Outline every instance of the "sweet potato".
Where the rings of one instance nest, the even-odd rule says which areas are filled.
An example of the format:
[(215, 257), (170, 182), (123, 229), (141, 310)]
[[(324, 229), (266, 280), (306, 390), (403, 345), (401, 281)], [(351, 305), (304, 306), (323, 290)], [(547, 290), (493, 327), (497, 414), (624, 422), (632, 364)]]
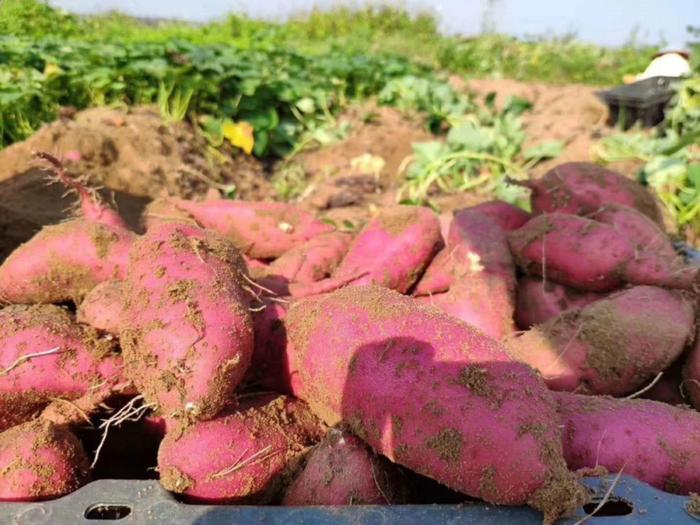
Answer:
[(320, 438), (322, 431), (319, 423), (303, 403), (284, 396), (276, 397), (262, 396), (244, 400), (237, 411), (189, 427), (182, 432), (169, 432), (161, 443), (158, 459), (161, 483), (166, 489), (183, 495), (187, 501), (218, 504), (233, 503), (265, 503), (274, 498), (297, 466), (304, 452)]
[(515, 326), (513, 320), (513, 296), (512, 289), (506, 281), (498, 276), (488, 274), (462, 279), (453, 284), (447, 292), (433, 295), (416, 297), (416, 301), (433, 306), (481, 331), (486, 335), (494, 339), (500, 339), (515, 331)]
[(669, 238), (663, 230), (650, 218), (632, 207), (616, 204), (606, 204), (586, 217), (609, 225), (632, 241), (638, 252), (653, 252), (672, 261), (678, 257)]
[(346, 285), (378, 284), (404, 293), (412, 286), (423, 271), (441, 244), (440, 225), (436, 215), (428, 208), (409, 206), (395, 206), (381, 209), (378, 215), (367, 224), (354, 239), (341, 263), (331, 278), (310, 284), (294, 283), (288, 287), (292, 296), (301, 297), (332, 291)]
[(253, 350), (253, 330), (247, 293), (243, 290), (245, 266), (240, 254), (229, 242), (213, 232), (177, 223), (164, 223), (151, 229), (134, 244), (124, 288), (125, 304), (124, 328), (120, 333), (127, 377), (131, 379), (148, 402), (156, 405), (160, 414), (169, 417), (196, 419), (211, 418), (221, 411), (249, 366)]
[(621, 399), (599, 396), (585, 396), (568, 393), (556, 393), (564, 430), (563, 448), (567, 462), (572, 469), (603, 467), (612, 473), (621, 473), (632, 476), (664, 491), (683, 494), (700, 491), (700, 414), (690, 409), (680, 408), (649, 400)]
[(466, 208), (455, 212), (450, 228), (446, 246), (433, 260), (414, 290), (416, 296), (438, 293), (447, 290), (456, 281), (473, 279), (483, 275), (493, 275), (499, 277), (512, 292), (515, 286), (515, 270), (506, 235), (501, 227), (492, 219), (475, 208)]
[(663, 286), (672, 288), (693, 289), (700, 273), (699, 268), (685, 265), (650, 252), (640, 254), (630, 239), (609, 225), (578, 216), (555, 213), (535, 217), (519, 229), (508, 234), (510, 246), (517, 263), (527, 274), (542, 276), (546, 279), (581, 290), (602, 292), (614, 290), (624, 283)]
[(116, 280), (109, 280), (99, 284), (88, 293), (80, 304), (77, 309), (77, 320), (82, 323), (88, 324), (94, 328), (113, 334), (117, 334), (122, 327), (122, 322), (124, 302), (123, 282)]
[(682, 372), (681, 392), (697, 410), (700, 410), (700, 328), (695, 335), (695, 340), (693, 345), (685, 360)]
[(334, 231), (331, 226), (318, 220), (309, 212), (288, 204), (272, 202), (254, 202), (224, 199), (213, 199), (201, 202), (192, 201), (171, 197), (171, 202), (180, 210), (184, 211), (201, 226), (218, 232), (229, 240), (239, 249), (248, 256), (261, 259), (276, 258), (291, 249), (318, 235)]
[(51, 305), (12, 305), (0, 310), (0, 423), (0, 431), (27, 420), (52, 402), (56, 405), (55, 417), (73, 412), (77, 406), (88, 413), (108, 397), (126, 387), (121, 377), (121, 358), (114, 353), (115, 346), (113, 341), (100, 337), (94, 329), (75, 323), (68, 312), (61, 308)]
[(690, 402), (684, 397), (685, 391), (682, 384), (683, 380), (682, 374), (684, 361), (685, 361), (683, 354), (679, 359), (664, 371), (662, 375), (654, 384), (650, 389), (642, 393), (639, 397), (665, 403), (672, 405), (686, 405)]
[(402, 480), (396, 466), (371, 451), (356, 437), (345, 431), (333, 429), (326, 436), (309, 454), (303, 468), (286, 490), (282, 504), (293, 506), (324, 505), (383, 504), (403, 503), (408, 493), (402, 485)]
[(0, 433), (0, 501), (40, 501), (59, 497), (78, 489), (89, 480), (89, 465), (87, 457), (80, 442), (70, 431), (47, 421), (36, 420), (19, 425)]
[(482, 203), (468, 209), (470, 209), (481, 214), (489, 217), (500, 227), (505, 231), (511, 231), (521, 227), (531, 218), (530, 214), (518, 207), (503, 201), (499, 201), (495, 200)]
[(516, 296), (515, 320), (517, 325), (520, 329), (525, 330), (536, 324), (541, 324), (567, 310), (575, 308), (581, 308), (606, 296), (607, 294), (591, 292), (582, 292), (566, 286), (549, 281), (545, 281), (539, 278), (525, 276), (518, 280)]
[(302, 397), (328, 425), (344, 421), (354, 433), (387, 458), (454, 489), (493, 503), (515, 505), (526, 503), (544, 511), (547, 521), (581, 504), (584, 494), (564, 465), (554, 403), (549, 393), (532, 369), (512, 360), (497, 342), (434, 308), (419, 306), (413, 299), (379, 286), (357, 286), (293, 303), (287, 318), (287, 331), (304, 386)]
[(310, 283), (329, 277), (340, 263), (348, 250), (352, 237), (349, 233), (337, 232), (332, 232), (321, 234), (286, 252), (268, 266), (271, 274), (282, 276), (290, 281), (302, 283)]
[(694, 310), (692, 302), (680, 293), (650, 286), (638, 286), (611, 295), (580, 309), (566, 311), (543, 324), (535, 326), (520, 336), (507, 341), (507, 347), (513, 356), (540, 371), (549, 387), (555, 390), (574, 391), (580, 393), (622, 395), (632, 393), (674, 362), (682, 352), (694, 331)]
[(605, 204), (615, 203), (633, 207), (650, 218), (659, 225), (663, 224), (661, 213), (652, 195), (640, 184), (618, 173), (595, 164), (584, 162), (569, 162), (554, 167), (540, 179), (531, 181), (525, 184), (532, 190), (531, 201), (533, 214), (557, 212), (584, 215), (590, 214)]

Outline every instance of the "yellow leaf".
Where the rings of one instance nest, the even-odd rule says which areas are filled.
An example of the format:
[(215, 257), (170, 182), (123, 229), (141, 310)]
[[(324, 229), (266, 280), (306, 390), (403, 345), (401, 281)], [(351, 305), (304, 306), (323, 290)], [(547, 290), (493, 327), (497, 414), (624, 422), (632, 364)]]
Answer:
[(236, 123), (229, 121), (223, 124), (222, 129), (223, 135), (232, 145), (241, 149), (248, 154), (251, 154), (255, 143), (253, 131), (253, 127), (247, 122), (243, 121)]
[(47, 63), (45, 66), (44, 73), (43, 73), (46, 78), (59, 74), (62, 70), (61, 69), (58, 65), (51, 63)]

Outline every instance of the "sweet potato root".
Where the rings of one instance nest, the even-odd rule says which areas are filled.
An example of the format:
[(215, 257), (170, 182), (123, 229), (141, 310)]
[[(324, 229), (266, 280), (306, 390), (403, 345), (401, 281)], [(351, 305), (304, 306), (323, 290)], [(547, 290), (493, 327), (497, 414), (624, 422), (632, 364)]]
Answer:
[(413, 299), (378, 286), (358, 286), (294, 303), (287, 317), (287, 327), (292, 349), (304, 386), (302, 396), (316, 413), (331, 425), (343, 420), (356, 435), (389, 459), (459, 491), (497, 504), (529, 504), (544, 511), (547, 520), (579, 505), (586, 496), (564, 465), (553, 399), (532, 369), (512, 360), (499, 344), (465, 324), (432, 308), (418, 306)]

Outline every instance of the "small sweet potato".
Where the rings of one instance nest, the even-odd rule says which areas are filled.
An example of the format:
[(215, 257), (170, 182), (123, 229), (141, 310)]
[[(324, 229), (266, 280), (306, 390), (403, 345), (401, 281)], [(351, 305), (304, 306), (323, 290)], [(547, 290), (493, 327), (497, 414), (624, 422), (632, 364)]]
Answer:
[(634, 477), (664, 491), (682, 494), (700, 491), (700, 414), (690, 409), (676, 407), (650, 400), (620, 399), (605, 396), (585, 396), (562, 392), (554, 394), (557, 398), (564, 431), (563, 449), (567, 462), (572, 469), (603, 467), (611, 473), (621, 472)]
[(99, 201), (85, 187), (68, 177), (59, 162), (56, 173), (65, 184), (80, 193), (82, 216), (59, 224), (46, 226), (28, 241), (13, 251), (0, 267), (0, 300), (12, 303), (53, 303), (71, 300), (78, 302), (95, 286), (105, 280), (123, 277), (130, 247), (135, 237), (115, 211)]
[(169, 198), (175, 207), (185, 212), (201, 226), (218, 232), (232, 242), (237, 248), (250, 257), (262, 259), (275, 258), (318, 235), (333, 231), (333, 227), (318, 220), (309, 212), (289, 204), (273, 202), (257, 202), (223, 199), (212, 199), (200, 202), (176, 198)]
[(88, 293), (79, 305), (77, 309), (77, 318), (78, 322), (85, 323), (99, 330), (114, 334), (117, 334), (122, 327), (122, 322), (124, 303), (124, 294), (122, 281), (116, 280), (109, 280), (99, 284)]
[(258, 396), (244, 400), (236, 411), (186, 428), (182, 433), (170, 431), (161, 443), (158, 458), (161, 484), (168, 490), (181, 494), (187, 501), (218, 504), (237, 503), (265, 503), (274, 498), (283, 487), (285, 481), (297, 467), (303, 453), (321, 437), (322, 431), (319, 423), (303, 402), (285, 397)]
[(89, 465), (87, 456), (80, 442), (70, 431), (47, 421), (37, 420), (19, 425), (0, 433), (0, 501), (38, 501), (56, 498), (77, 490), (89, 480)]
[(101, 338), (94, 329), (75, 323), (67, 311), (54, 305), (10, 305), (0, 311), (0, 427), (0, 431), (28, 420), (51, 403), (55, 406), (54, 418), (61, 422), (79, 406), (85, 414), (97, 408), (98, 404), (126, 387), (121, 376), (121, 358), (115, 352), (114, 342), (106, 338)]
[(356, 437), (345, 431), (333, 429), (326, 436), (323, 441), (314, 447), (308, 455), (304, 467), (288, 487), (282, 501), (283, 505), (297, 506), (324, 505), (391, 504), (404, 503), (407, 494), (396, 466), (384, 458), (373, 453)]
[(560, 450), (561, 440), (552, 397), (531, 368), (513, 361), (496, 341), (434, 308), (419, 306), (413, 299), (379, 286), (355, 286), (293, 303), (287, 318), (287, 330), (304, 388), (301, 396), (328, 425), (344, 421), (352, 432), (385, 457), (454, 489), (493, 503), (515, 505), (527, 503), (543, 511), (547, 521), (579, 505), (586, 496), (565, 465)]
[(482, 203), (468, 209), (470, 209), (481, 214), (489, 217), (500, 227), (505, 231), (511, 231), (521, 227), (531, 218), (530, 214), (518, 207), (503, 201), (494, 200)]
[(310, 284), (294, 283), (288, 287), (292, 296), (301, 297), (329, 292), (349, 284), (358, 285), (373, 283), (405, 293), (416, 281), (442, 243), (439, 221), (433, 211), (428, 208), (412, 206), (394, 206), (381, 209), (376, 217), (371, 220), (357, 235), (350, 246), (347, 253), (331, 278)]
[(134, 244), (124, 288), (125, 305), (124, 326), (119, 335), (127, 374), (148, 402), (156, 405), (161, 416), (204, 420), (213, 417), (223, 409), (249, 366), (253, 351), (253, 328), (249, 310), (249, 297), (244, 289), (245, 265), (238, 251), (229, 242), (213, 232), (177, 223), (164, 223), (150, 229)]
[(641, 387), (678, 358), (691, 338), (694, 328), (694, 309), (692, 301), (680, 293), (650, 286), (636, 286), (601, 299), (581, 309), (568, 310), (541, 325), (537, 325), (518, 337), (512, 338), (506, 343), (511, 355), (540, 371), (550, 389), (590, 394), (627, 395)]
[(519, 279), (516, 294), (515, 320), (518, 327), (524, 331), (534, 325), (541, 324), (567, 310), (575, 308), (581, 308), (606, 296), (607, 294), (591, 292), (582, 292), (560, 284), (555, 283), (549, 280), (545, 281), (539, 278), (526, 276)]
[(540, 179), (531, 181), (525, 184), (532, 190), (531, 203), (534, 214), (558, 212), (585, 215), (592, 213), (605, 204), (615, 203), (633, 207), (650, 218), (659, 225), (663, 224), (661, 213), (653, 197), (642, 185), (616, 172), (588, 162), (569, 162), (554, 167)]

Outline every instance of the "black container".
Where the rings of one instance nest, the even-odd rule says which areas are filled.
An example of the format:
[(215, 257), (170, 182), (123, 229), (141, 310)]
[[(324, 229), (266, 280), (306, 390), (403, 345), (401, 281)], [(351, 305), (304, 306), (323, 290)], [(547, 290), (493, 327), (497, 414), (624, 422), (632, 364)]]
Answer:
[(665, 107), (674, 95), (676, 86), (679, 81), (678, 77), (664, 77), (660, 76), (646, 79), (630, 84), (617, 87), (610, 90), (597, 92), (597, 96), (607, 104), (609, 109), (609, 124), (613, 125), (617, 124), (625, 131), (638, 122), (644, 127), (654, 127), (663, 121)]

